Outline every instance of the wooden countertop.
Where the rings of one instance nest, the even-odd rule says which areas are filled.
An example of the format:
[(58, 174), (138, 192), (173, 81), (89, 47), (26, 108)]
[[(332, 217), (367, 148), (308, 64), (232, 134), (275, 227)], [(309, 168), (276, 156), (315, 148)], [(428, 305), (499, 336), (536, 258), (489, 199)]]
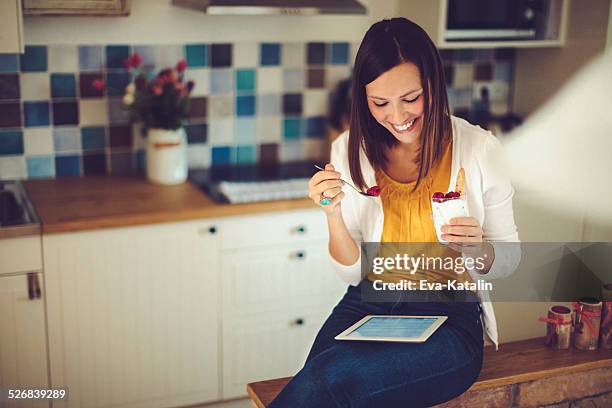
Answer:
[(41, 221), (43, 234), (56, 233), (187, 220), (288, 210), (314, 207), (315, 205), (310, 199), (288, 200), (242, 204), (220, 204), (213, 201), (190, 182), (172, 186), (162, 186), (151, 184), (142, 176), (86, 176), (84, 177), (65, 177), (54, 179), (41, 179), (25, 180), (23, 184)]

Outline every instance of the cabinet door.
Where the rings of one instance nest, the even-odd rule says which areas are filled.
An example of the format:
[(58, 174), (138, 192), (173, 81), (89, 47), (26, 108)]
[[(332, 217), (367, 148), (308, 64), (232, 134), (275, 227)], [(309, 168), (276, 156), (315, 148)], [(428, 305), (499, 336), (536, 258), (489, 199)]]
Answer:
[(288, 312), (269, 314), (262, 314), (254, 318), (244, 318), (223, 322), (223, 399), (242, 397), (246, 395), (246, 384), (253, 382), (295, 375), (302, 367), (318, 331), (331, 311), (326, 309), (315, 309), (304, 307), (297, 307)]
[(54, 386), (69, 386), (70, 400), (62, 406), (79, 407), (162, 407), (186, 405), (217, 400), (219, 395), (218, 350), (218, 245), (217, 234), (209, 232), (209, 223), (187, 222), (43, 236), (44, 260), (48, 291), (48, 314), (51, 381)]
[[(44, 297), (29, 299), (28, 274), (21, 275), (0, 277), (0, 388), (48, 388), (46, 341), (44, 313)], [(5, 401), (0, 403), (1, 407), (42, 407), (49, 406), (48, 402), (25, 401), (20, 404), (11, 404)], [(42, 275), (34, 274), (40, 285), (42, 290)], [(44, 289), (40, 292), (44, 296)]]
[(0, 53), (23, 53), (24, 49), (23, 31), (23, 27), (21, 7), (21, 0), (2, 0), (0, 3)]

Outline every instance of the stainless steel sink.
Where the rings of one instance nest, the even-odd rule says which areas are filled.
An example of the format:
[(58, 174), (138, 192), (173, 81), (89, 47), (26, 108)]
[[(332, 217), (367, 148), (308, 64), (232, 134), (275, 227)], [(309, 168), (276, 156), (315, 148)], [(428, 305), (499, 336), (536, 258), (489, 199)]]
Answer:
[(40, 230), (40, 223), (37, 215), (33, 207), (21, 182), (17, 180), (12, 181), (0, 181), (0, 238), (32, 233)]

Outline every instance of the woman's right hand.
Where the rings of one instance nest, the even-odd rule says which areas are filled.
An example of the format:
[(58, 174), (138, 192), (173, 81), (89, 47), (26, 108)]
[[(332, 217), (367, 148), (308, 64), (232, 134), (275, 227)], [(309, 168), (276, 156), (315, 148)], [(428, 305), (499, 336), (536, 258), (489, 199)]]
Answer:
[[(341, 176), (339, 172), (335, 171), (334, 166), (328, 163), (325, 167), (325, 171), (319, 171), (313, 175), (308, 184), (309, 188), (309, 197), (325, 211), (328, 215), (333, 214), (338, 214), (340, 211), (340, 202), (345, 195), (345, 194), (341, 189), (343, 183), (340, 179)], [(328, 199), (332, 201), (326, 204), (322, 204), (321, 200)]]

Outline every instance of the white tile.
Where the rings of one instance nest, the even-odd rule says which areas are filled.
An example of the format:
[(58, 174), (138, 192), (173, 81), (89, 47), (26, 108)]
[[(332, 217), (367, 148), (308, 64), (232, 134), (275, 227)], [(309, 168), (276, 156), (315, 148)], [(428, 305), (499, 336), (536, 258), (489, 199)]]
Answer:
[(321, 160), (326, 159), (328, 151), (328, 147), (327, 140), (313, 139), (304, 139), (300, 142), (302, 142), (303, 154), (303, 159), (310, 160)]
[(287, 43), (283, 44), (281, 60), (284, 67), (303, 67), (306, 63), (306, 58), (305, 43)]
[(161, 45), (155, 46), (154, 55), (156, 68), (158, 69), (171, 68), (175, 67), (178, 62), (183, 58), (183, 51), (182, 46), (174, 45)]
[(259, 43), (235, 43), (233, 46), (233, 63), (234, 67), (238, 68), (257, 67), (259, 63)]
[(357, 43), (351, 43), (350, 45), (349, 58), (348, 64), (349, 62), (349, 66), (353, 66), (355, 62), (355, 60), (360, 44), (360, 43), (355, 42)]
[(21, 97), (22, 100), (30, 101), (35, 100), (46, 100), (50, 99), (50, 74), (45, 72), (46, 73), (21, 73), (20, 77)]
[(210, 72), (208, 68), (199, 68), (195, 69), (187, 69), (185, 72), (185, 82), (193, 80), (195, 84), (194, 88), (191, 94), (193, 96), (204, 96), (209, 95), (210, 91)]
[(257, 69), (257, 89), (256, 87), (258, 93), (267, 93), (282, 92), (283, 86), (283, 73), (282, 68), (278, 67), (261, 67)]
[(256, 131), (257, 143), (270, 143), (279, 142), (282, 140), (281, 125), (281, 117), (257, 117), (256, 122)]
[(81, 99), (79, 102), (79, 106), (80, 124), (85, 126), (94, 125), (104, 125), (109, 122), (108, 113), (108, 107), (105, 99)]
[(209, 167), (211, 163), (211, 149), (208, 145), (204, 144), (195, 144), (191, 145), (188, 145), (187, 149), (188, 159), (188, 168), (194, 168)]
[(291, 140), (289, 141), (284, 141), (280, 144), (279, 159), (281, 162), (285, 162), (298, 161), (303, 159), (303, 152), (301, 142), (300, 140)]
[(326, 67), (326, 89), (333, 90), (341, 80), (349, 78), (351, 74), (351, 68), (346, 65), (331, 65)]
[(304, 91), (303, 96), (303, 116), (315, 116), (326, 115), (328, 112), (328, 100), (329, 98), (327, 90), (324, 89), (320, 90), (308, 90)]
[(498, 116), (506, 115), (509, 111), (508, 101), (504, 101), (495, 101), (491, 103), (491, 113)]
[(0, 179), (8, 180), (9, 179), (23, 179), (27, 177), (26, 165), (25, 156), (0, 156)]
[(54, 154), (54, 146), (52, 129), (49, 127), (38, 127), (36, 128), (24, 128), (24, 151), (25, 155), (45, 155)]
[(211, 95), (208, 99), (209, 118), (217, 118), (230, 117), (234, 115), (234, 97), (230, 96), (220, 95)]
[(78, 71), (78, 53), (76, 45), (53, 45), (49, 47), (49, 66), (48, 71), (54, 73), (73, 73)]
[(466, 87), (471, 85), (473, 81), (473, 64), (469, 63), (456, 63), (455, 66), (454, 73), (453, 88), (461, 88)]
[(208, 139), (210, 142), (211, 146), (230, 145), (234, 143), (234, 120), (226, 118), (216, 118), (214, 119), (210, 119), (209, 123), (208, 134)]

